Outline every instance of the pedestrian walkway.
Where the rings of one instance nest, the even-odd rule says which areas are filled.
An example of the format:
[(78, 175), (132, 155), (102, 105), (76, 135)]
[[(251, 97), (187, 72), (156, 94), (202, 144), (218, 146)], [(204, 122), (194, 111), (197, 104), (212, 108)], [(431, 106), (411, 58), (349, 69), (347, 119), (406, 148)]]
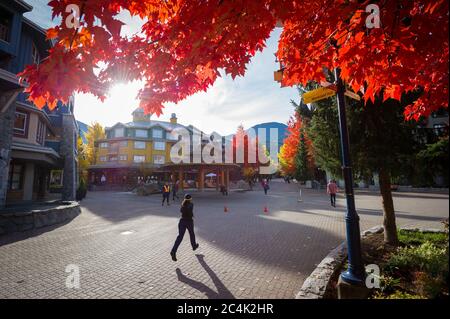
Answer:
[[(195, 193), (194, 198), (195, 231), (200, 248), (194, 253), (187, 238), (183, 241), (177, 253), (178, 262), (172, 262), (169, 253), (176, 235), (180, 204), (161, 207), (161, 195), (140, 197), (131, 193), (99, 192), (90, 193), (82, 203), (82, 213), (70, 223), (51, 228), (0, 237), (0, 298), (293, 298), (309, 275), (326, 254), (345, 239), (344, 199), (340, 193), (337, 198), (337, 208), (331, 208), (325, 191), (303, 190), (303, 202), (298, 202), (298, 185), (273, 181), (268, 196), (258, 189), (251, 192), (232, 192), (228, 197), (213, 192)], [(399, 226), (417, 225), (439, 227), (439, 221), (448, 216), (448, 195), (401, 193), (395, 200)], [(361, 219), (362, 230), (382, 223), (381, 200), (374, 192), (356, 195), (356, 203)], [(77, 265), (80, 271), (80, 289), (67, 289), (67, 265)]]

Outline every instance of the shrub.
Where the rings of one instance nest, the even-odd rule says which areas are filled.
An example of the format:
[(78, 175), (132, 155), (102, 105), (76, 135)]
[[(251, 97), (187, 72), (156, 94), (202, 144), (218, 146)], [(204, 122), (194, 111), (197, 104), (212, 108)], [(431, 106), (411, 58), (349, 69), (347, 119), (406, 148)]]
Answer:
[(446, 282), (442, 275), (439, 275), (435, 277), (429, 275), (429, 274), (422, 272), (417, 272), (414, 277), (416, 278), (413, 282), (416, 291), (420, 294), (429, 298), (435, 298), (439, 297), (444, 290), (446, 286)]
[(448, 235), (444, 233), (431, 233), (415, 231), (399, 230), (398, 235), (399, 241), (404, 245), (411, 246), (415, 246), (420, 245), (428, 241), (434, 244), (439, 246), (443, 246), (448, 243)]
[(428, 241), (416, 247), (400, 247), (397, 251), (388, 261), (385, 268), (388, 272), (392, 272), (397, 269), (401, 271), (407, 270), (412, 271), (410, 270), (424, 271), (433, 276), (442, 275), (447, 278), (448, 274), (448, 250), (445, 248), (440, 248)]
[(376, 299), (425, 299), (423, 296), (415, 294), (411, 294), (406, 292), (400, 291), (395, 291), (395, 292), (389, 295), (385, 295), (381, 293), (379, 293), (375, 294), (373, 298)]
[(79, 186), (76, 192), (76, 200), (79, 201), (83, 200), (86, 196), (87, 192), (87, 187), (85, 182), (83, 178), (81, 178), (80, 181)]
[(380, 287), (382, 292), (385, 293), (389, 293), (395, 291), (399, 286), (400, 288), (400, 279), (398, 278), (394, 278), (390, 276), (386, 275), (382, 275), (381, 277), (380, 275)]

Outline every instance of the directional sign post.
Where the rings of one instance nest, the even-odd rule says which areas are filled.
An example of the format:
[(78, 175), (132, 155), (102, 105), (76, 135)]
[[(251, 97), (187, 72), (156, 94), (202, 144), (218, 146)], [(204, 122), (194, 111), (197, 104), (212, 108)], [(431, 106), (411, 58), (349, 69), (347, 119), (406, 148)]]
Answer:
[(302, 97), (303, 103), (308, 104), (316, 102), (336, 95), (338, 108), (340, 136), (341, 142), (342, 168), (345, 185), (345, 191), (347, 207), (346, 217), (345, 215), (348, 259), (348, 268), (345, 272), (341, 273), (340, 279), (348, 284), (362, 286), (365, 280), (365, 271), (362, 259), (359, 217), (356, 211), (353, 186), (353, 177), (350, 157), (348, 131), (346, 116), (345, 96), (360, 101), (361, 99), (359, 95), (347, 89), (341, 77), (341, 72), (340, 68), (335, 68), (335, 84), (327, 82), (321, 82), (321, 87), (317, 89), (304, 93)]
[[(337, 90), (336, 85), (325, 81), (320, 83), (322, 87), (305, 93), (303, 95), (303, 103), (308, 104), (312, 103), (328, 98), (337, 94)], [(355, 100), (360, 101), (361, 99), (359, 95), (347, 89), (344, 93), (344, 95)]]
[(350, 157), (348, 131), (347, 124), (346, 115), (345, 96), (359, 101), (361, 99), (359, 95), (345, 88), (345, 85), (340, 76), (340, 69), (336, 67), (335, 71), (336, 85), (325, 81), (320, 83), (322, 87), (303, 94), (303, 101), (306, 105), (333, 96), (337, 95), (337, 101), (339, 120), (339, 126), (341, 142), (342, 168), (345, 185), (345, 190), (347, 206), (347, 212), (345, 218), (346, 224), (348, 260), (348, 269), (341, 274), (341, 279), (348, 283), (361, 286), (365, 279), (364, 266), (362, 261), (361, 250), (360, 236), (359, 217), (356, 211), (355, 205), (353, 185), (353, 177)]
[(303, 94), (303, 103), (308, 104), (336, 95), (336, 91), (325, 87), (320, 87), (320, 88), (307, 92)]
[(345, 282), (355, 285), (363, 285), (365, 278), (365, 269), (362, 261), (360, 237), (359, 217), (356, 211), (354, 195), (352, 170), (350, 156), (348, 130), (347, 124), (345, 100), (344, 96), (346, 92), (345, 85), (340, 75), (340, 68), (335, 68), (335, 74), (337, 89), (337, 99), (341, 145), (342, 169), (345, 185), (345, 190), (347, 209), (345, 218), (346, 224), (346, 231), (348, 258), (348, 269), (341, 274), (341, 279)]
[(349, 90), (346, 90), (344, 94), (346, 96), (350, 98), (354, 99), (358, 101), (362, 100), (361, 99), (359, 95)]

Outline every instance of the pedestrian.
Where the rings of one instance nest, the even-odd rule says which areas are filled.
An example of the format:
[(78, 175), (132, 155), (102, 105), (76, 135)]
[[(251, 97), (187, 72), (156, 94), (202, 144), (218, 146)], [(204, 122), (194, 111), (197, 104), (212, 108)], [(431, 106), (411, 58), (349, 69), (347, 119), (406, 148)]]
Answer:
[(179, 199), (178, 195), (177, 195), (179, 187), (179, 180), (177, 180), (173, 185), (172, 187), (173, 201), (175, 201), (175, 198)]
[(327, 187), (327, 192), (330, 196), (331, 204), (331, 206), (336, 207), (336, 193), (338, 192), (338, 188), (336, 183), (335, 180), (331, 179), (330, 179), (328, 184)]
[(221, 192), (223, 196), (228, 196), (228, 191), (226, 186), (222, 184), (220, 187)]
[(106, 176), (103, 174), (102, 173), (101, 180), (101, 184), (104, 185), (106, 184)]
[(265, 178), (262, 183), (263, 189), (266, 196), (269, 189), (270, 189), (268, 181)]
[(167, 205), (170, 206), (169, 199), (170, 201), (170, 187), (168, 183), (165, 183), (163, 187), (162, 194), (163, 195), (162, 206), (164, 206), (164, 203), (167, 199)]
[(186, 229), (187, 229), (189, 233), (191, 246), (194, 251), (200, 246), (196, 241), (194, 230), (193, 214), (193, 210), (192, 195), (186, 194), (180, 208), (181, 216), (178, 226), (179, 233), (176, 239), (173, 247), (170, 254), (173, 261), (177, 261), (176, 254), (177, 250), (183, 239)]

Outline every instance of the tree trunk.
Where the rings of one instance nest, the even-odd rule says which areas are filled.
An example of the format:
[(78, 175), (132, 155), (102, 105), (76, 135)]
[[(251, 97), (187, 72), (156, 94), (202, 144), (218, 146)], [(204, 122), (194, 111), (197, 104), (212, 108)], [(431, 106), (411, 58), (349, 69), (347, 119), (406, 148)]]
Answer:
[(391, 189), (390, 174), (384, 169), (380, 169), (379, 174), (379, 178), (380, 190), (382, 197), (383, 209), (384, 213), (383, 217), (384, 235), (384, 239), (385, 243), (393, 246), (397, 246), (398, 244), (397, 228), (396, 226), (395, 213), (392, 195)]

